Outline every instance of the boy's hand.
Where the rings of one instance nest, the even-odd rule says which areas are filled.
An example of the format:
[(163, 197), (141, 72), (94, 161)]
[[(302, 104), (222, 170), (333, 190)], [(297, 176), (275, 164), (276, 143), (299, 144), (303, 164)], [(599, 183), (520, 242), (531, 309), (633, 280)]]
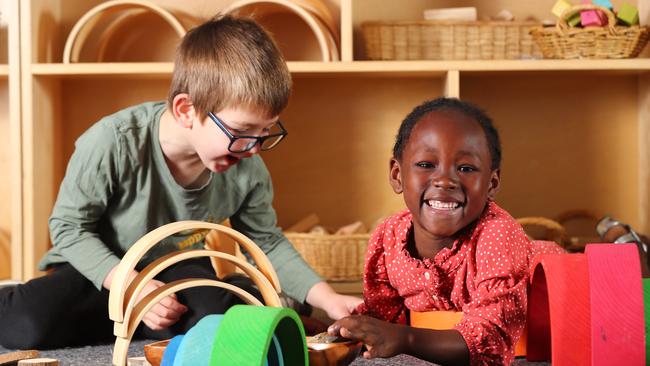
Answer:
[(332, 298), (326, 309), (325, 309), (328, 315), (331, 319), (337, 320), (345, 317), (354, 314), (356, 309), (359, 304), (363, 303), (363, 300), (358, 297), (338, 294), (334, 294)]
[[(184, 313), (189, 309), (178, 301), (175, 294), (173, 294), (164, 298), (156, 304), (147, 312), (143, 318), (143, 322), (152, 330), (159, 330), (164, 329), (176, 323)], [(142, 290), (140, 295), (136, 301), (139, 301), (152, 291), (164, 285), (163, 282), (156, 280), (150, 280)]]
[(353, 314), (357, 306), (363, 302), (363, 300), (353, 296), (343, 295), (336, 293), (330, 285), (323, 281), (321, 281), (313, 286), (309, 291), (306, 298), (306, 303), (324, 310), (331, 319), (337, 320), (349, 315)]
[(364, 352), (363, 357), (367, 359), (377, 357), (385, 358), (394, 356), (401, 353), (405, 353), (405, 343), (407, 338), (405, 326), (391, 323), (367, 316), (357, 315), (344, 318), (337, 321), (328, 328), (328, 334), (360, 341), (366, 345), (367, 351)]

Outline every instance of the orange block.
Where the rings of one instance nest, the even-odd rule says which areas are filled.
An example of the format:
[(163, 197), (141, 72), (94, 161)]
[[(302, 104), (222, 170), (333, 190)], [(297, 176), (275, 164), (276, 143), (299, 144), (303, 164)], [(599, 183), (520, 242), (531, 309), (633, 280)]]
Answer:
[[(410, 311), (410, 318), (411, 326), (419, 328), (424, 328), (438, 330), (445, 330), (452, 329), (462, 320), (462, 312), (443, 311), (421, 312)], [(524, 331), (521, 337), (515, 347), (515, 356), (526, 356), (526, 328)]]

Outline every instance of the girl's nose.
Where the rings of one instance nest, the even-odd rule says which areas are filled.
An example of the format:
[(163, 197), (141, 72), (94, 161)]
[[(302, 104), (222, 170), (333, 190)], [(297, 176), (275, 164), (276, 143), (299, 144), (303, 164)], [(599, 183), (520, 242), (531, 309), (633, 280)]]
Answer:
[(452, 174), (442, 172), (433, 179), (433, 184), (436, 188), (447, 189), (454, 189), (458, 187), (457, 177)]

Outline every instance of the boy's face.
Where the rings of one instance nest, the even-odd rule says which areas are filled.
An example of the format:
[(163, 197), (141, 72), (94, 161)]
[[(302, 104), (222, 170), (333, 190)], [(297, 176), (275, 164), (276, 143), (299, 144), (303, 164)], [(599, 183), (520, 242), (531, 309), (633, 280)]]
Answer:
[(416, 123), (404, 148), (401, 162), (394, 159), (391, 162), (390, 181), (396, 193), (403, 193), (405, 202), (413, 217), (416, 240), (423, 235), (428, 239), (439, 240), (454, 240), (458, 232), (478, 218), (484, 209), (488, 198), (494, 198), (499, 184), (499, 170), (491, 170), (491, 158), (485, 135), (478, 122), (457, 112), (435, 111), (426, 115)]
[[(230, 139), (208, 115), (203, 121), (195, 123), (195, 128), (192, 129), (192, 138), (195, 149), (204, 165), (213, 172), (223, 172), (243, 159), (252, 156), (260, 151), (260, 147), (257, 143), (250, 151), (235, 153), (228, 150)], [(234, 136), (260, 136), (278, 121), (278, 117), (269, 118), (255, 109), (230, 107), (214, 113), (224, 126)]]

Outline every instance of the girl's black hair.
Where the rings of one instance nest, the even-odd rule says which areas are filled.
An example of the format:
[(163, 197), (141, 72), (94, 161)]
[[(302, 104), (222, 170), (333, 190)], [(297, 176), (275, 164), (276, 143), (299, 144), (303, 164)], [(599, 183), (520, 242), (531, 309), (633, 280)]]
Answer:
[(410, 112), (402, 122), (398, 132), (393, 150), (393, 157), (401, 161), (404, 147), (408, 140), (415, 125), (427, 114), (434, 111), (449, 111), (458, 112), (476, 121), (484, 131), (490, 152), (491, 158), (491, 169), (495, 170), (500, 168), (501, 158), (501, 147), (499, 135), (491, 119), (482, 109), (471, 103), (460, 100), (456, 98), (446, 98), (442, 97), (433, 100), (427, 101), (418, 106)]

